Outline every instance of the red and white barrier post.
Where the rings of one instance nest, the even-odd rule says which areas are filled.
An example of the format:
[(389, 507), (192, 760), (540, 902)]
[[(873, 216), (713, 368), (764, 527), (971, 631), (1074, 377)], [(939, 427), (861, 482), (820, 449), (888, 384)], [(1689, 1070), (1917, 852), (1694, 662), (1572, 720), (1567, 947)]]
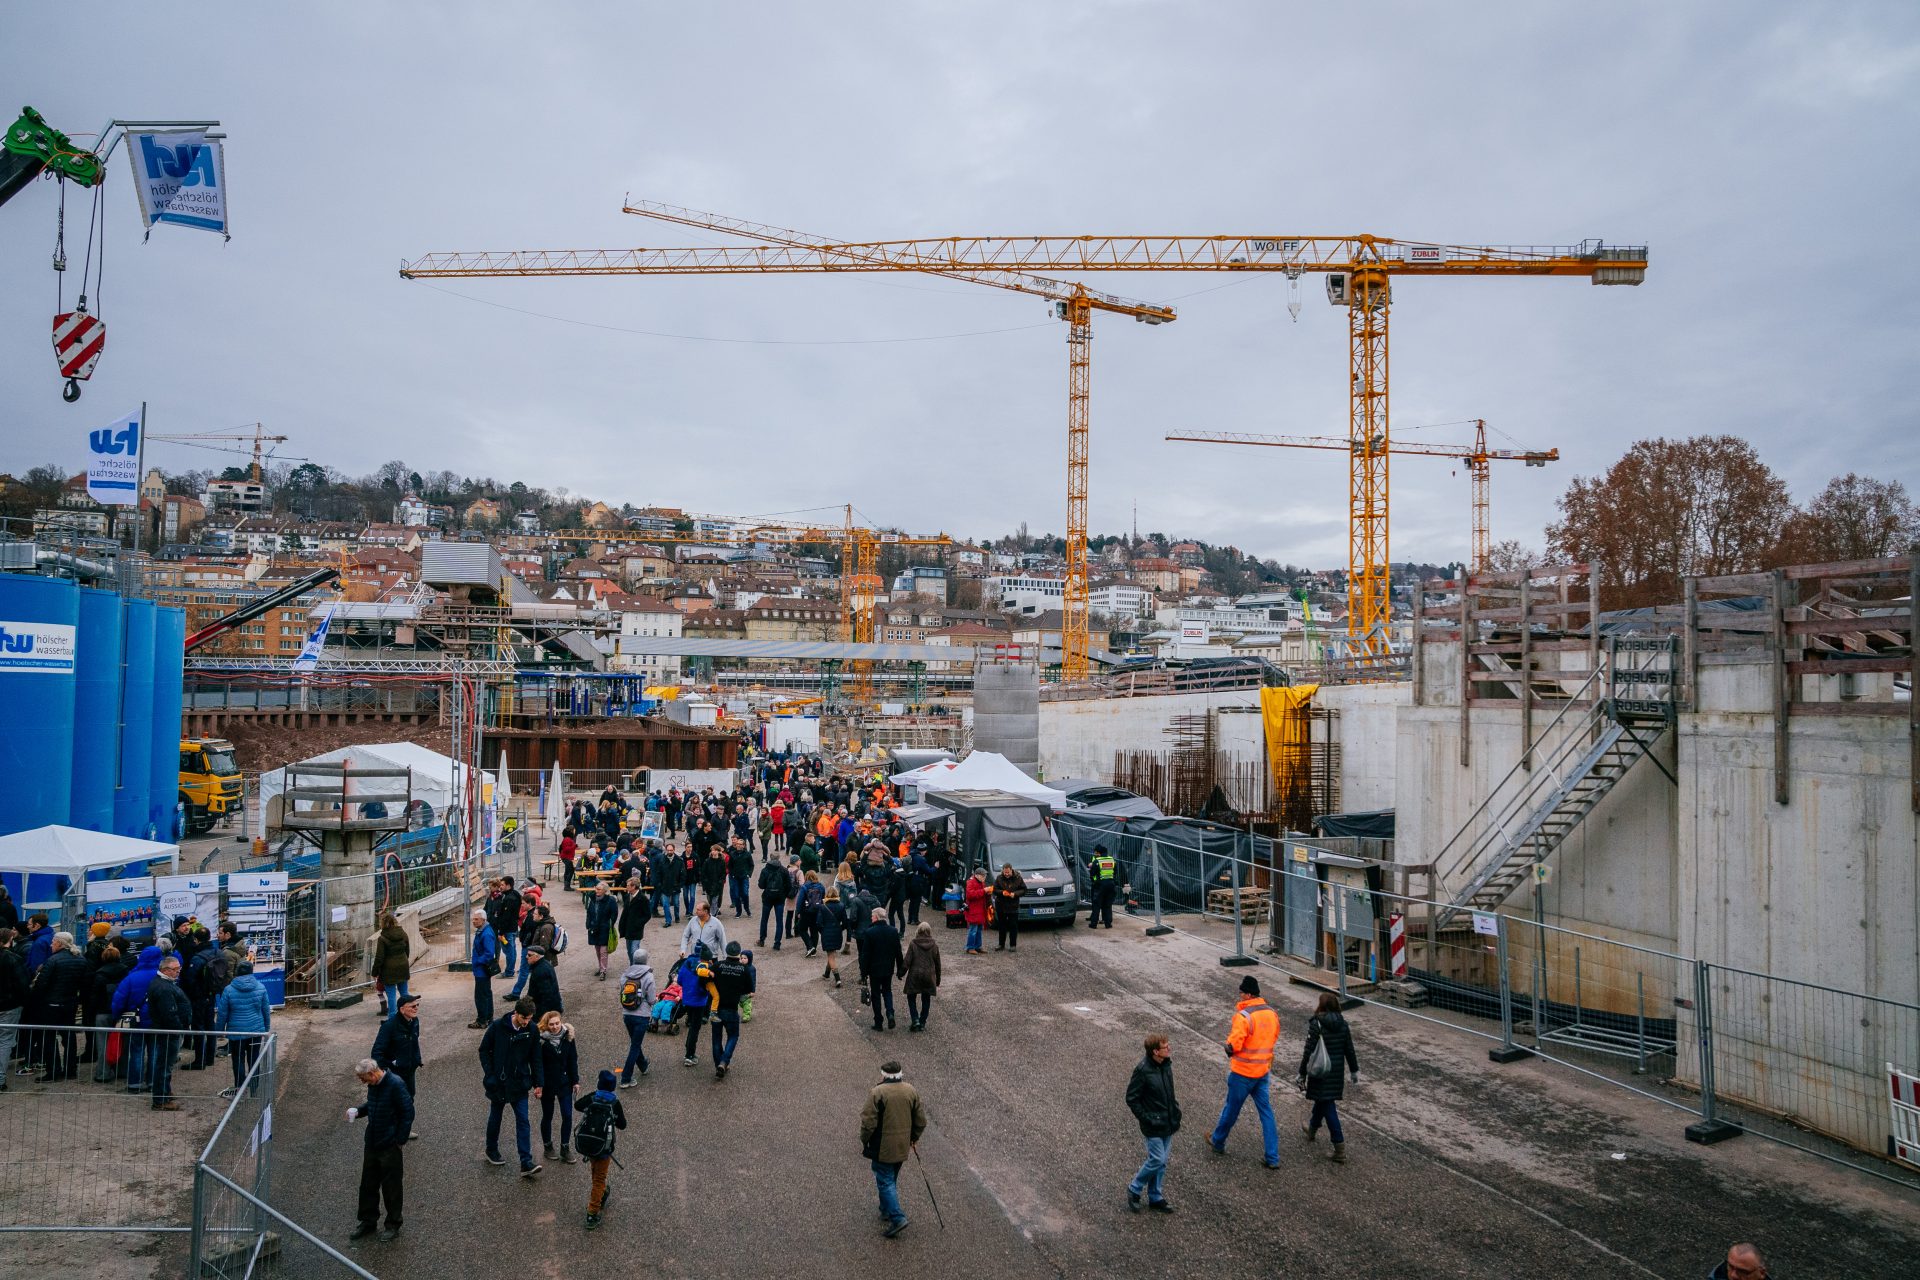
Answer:
[(1407, 971), (1404, 916), (1400, 913), (1392, 913), (1389, 918), (1390, 972), (1394, 977), (1404, 977)]

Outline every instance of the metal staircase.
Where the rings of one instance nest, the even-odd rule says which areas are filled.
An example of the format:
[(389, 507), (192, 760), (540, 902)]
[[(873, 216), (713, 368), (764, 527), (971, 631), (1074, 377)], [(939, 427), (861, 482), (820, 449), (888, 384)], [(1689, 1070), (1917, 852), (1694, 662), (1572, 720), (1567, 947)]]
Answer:
[[(1494, 910), (1532, 877), (1535, 871), (1653, 747), (1674, 722), (1675, 649), (1671, 639), (1646, 640), (1621, 638), (1609, 641), (1605, 662), (1578, 688), (1538, 738), (1551, 745), (1535, 752), (1531, 771), (1517, 761), (1434, 860), (1442, 883), (1465, 882), (1437, 918), (1437, 928), (1449, 927), (1465, 912)], [(1664, 764), (1656, 756), (1653, 763), (1673, 781)]]

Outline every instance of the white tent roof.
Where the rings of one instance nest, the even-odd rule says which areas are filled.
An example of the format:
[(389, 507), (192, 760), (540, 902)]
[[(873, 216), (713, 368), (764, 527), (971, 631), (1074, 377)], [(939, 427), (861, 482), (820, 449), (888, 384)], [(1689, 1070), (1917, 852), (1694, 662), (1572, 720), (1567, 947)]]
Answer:
[[(433, 806), (436, 823), (452, 801), (455, 764), (452, 758), (414, 743), (397, 742), (354, 745), (313, 756), (297, 763), (308, 764), (337, 764), (350, 759), (353, 767), (388, 768), (405, 768), (411, 771), (411, 793), (417, 799), (423, 799)], [(283, 792), (286, 786), (286, 769), (282, 768), (261, 774), (262, 805)], [(375, 792), (389, 789), (372, 785), (380, 779), (362, 780), (361, 790)], [(490, 774), (480, 770), (479, 776), (483, 785), (493, 780)], [(458, 777), (464, 787), (465, 767), (461, 765)]]
[(940, 791), (967, 789), (997, 789), (1048, 804), (1056, 810), (1065, 809), (1065, 794), (1035, 781), (999, 753), (975, 750), (962, 761), (940, 761), (890, 777), (891, 782), (915, 786), (922, 795)]
[(58, 825), (52, 825), (0, 837), (0, 870), (27, 874), (62, 875), (78, 881), (90, 870), (162, 858), (170, 859), (177, 871), (178, 845), (144, 840)]

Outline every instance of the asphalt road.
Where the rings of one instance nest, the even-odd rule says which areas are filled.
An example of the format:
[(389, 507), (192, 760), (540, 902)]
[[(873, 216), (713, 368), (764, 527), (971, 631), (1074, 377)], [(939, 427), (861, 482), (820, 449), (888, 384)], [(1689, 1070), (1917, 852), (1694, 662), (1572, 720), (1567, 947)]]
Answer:
[[(889, 1032), (873, 1033), (851, 983), (836, 993), (795, 949), (758, 951), (761, 991), (728, 1080), (680, 1065), (681, 1047), (650, 1040), (653, 1073), (621, 1095), (630, 1117), (604, 1228), (583, 1233), (587, 1169), (553, 1163), (532, 1183), (481, 1161), (484, 1116), (466, 975), (428, 976), (418, 1142), (408, 1145), (407, 1226), (399, 1241), (352, 1245), (351, 1255), (380, 1276), (641, 1274), (796, 1278), (904, 1273), (998, 1277), (1251, 1275), (1692, 1277), (1705, 1274), (1732, 1239), (1758, 1238), (1789, 1276), (1897, 1275), (1920, 1241), (1920, 1209), (1905, 1192), (1749, 1137), (1707, 1150), (1682, 1142), (1683, 1114), (1546, 1064), (1488, 1065), (1483, 1041), (1372, 1009), (1351, 1014), (1363, 1075), (1345, 1103), (1350, 1163), (1336, 1167), (1298, 1134), (1307, 1105), (1276, 1077), (1283, 1168), (1262, 1169), (1257, 1123), (1249, 1108), (1220, 1158), (1204, 1142), (1226, 1087), (1223, 1036), (1241, 971), (1219, 968), (1217, 948), (1195, 934), (1144, 939), (1137, 921), (1106, 933), (1035, 931), (1014, 954), (960, 955), (960, 934), (936, 927), (947, 971), (927, 1033)], [(361, 1133), (340, 1118), (356, 1093), (350, 1065), (369, 1048), (377, 1021), (367, 1007), (305, 1015), (285, 1068), (276, 1120), (276, 1202), (307, 1227), (340, 1242), (353, 1225)], [(897, 1055), (932, 1112), (921, 1156), (946, 1224), (940, 1227), (918, 1168), (909, 1164), (901, 1181), (912, 1226), (897, 1241), (881, 1239), (871, 1178), (857, 1151), (857, 1113), (883, 1059)], [(1186, 1126), (1175, 1139), (1168, 1185), (1176, 1215), (1128, 1214), (1123, 1190), (1142, 1154), (1121, 1094), (1145, 1032), (1169, 1031)], [(595, 982), (573, 901), (564, 900), (577, 939), (560, 972), (586, 1075), (624, 1055), (614, 980)], [(1282, 1052), (1297, 1051), (1309, 995), (1259, 970), (1283, 1016)], [(657, 966), (675, 949), (669, 937), (650, 934)]]

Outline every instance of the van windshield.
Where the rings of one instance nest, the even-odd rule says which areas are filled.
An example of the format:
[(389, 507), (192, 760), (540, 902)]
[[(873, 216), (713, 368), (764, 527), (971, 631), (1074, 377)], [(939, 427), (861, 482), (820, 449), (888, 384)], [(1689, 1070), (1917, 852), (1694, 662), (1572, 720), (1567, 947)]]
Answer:
[(1022, 843), (994, 843), (990, 846), (990, 854), (993, 864), (989, 872), (996, 874), (1002, 864), (1009, 863), (1019, 872), (1058, 870), (1064, 865), (1060, 851), (1050, 842)]

